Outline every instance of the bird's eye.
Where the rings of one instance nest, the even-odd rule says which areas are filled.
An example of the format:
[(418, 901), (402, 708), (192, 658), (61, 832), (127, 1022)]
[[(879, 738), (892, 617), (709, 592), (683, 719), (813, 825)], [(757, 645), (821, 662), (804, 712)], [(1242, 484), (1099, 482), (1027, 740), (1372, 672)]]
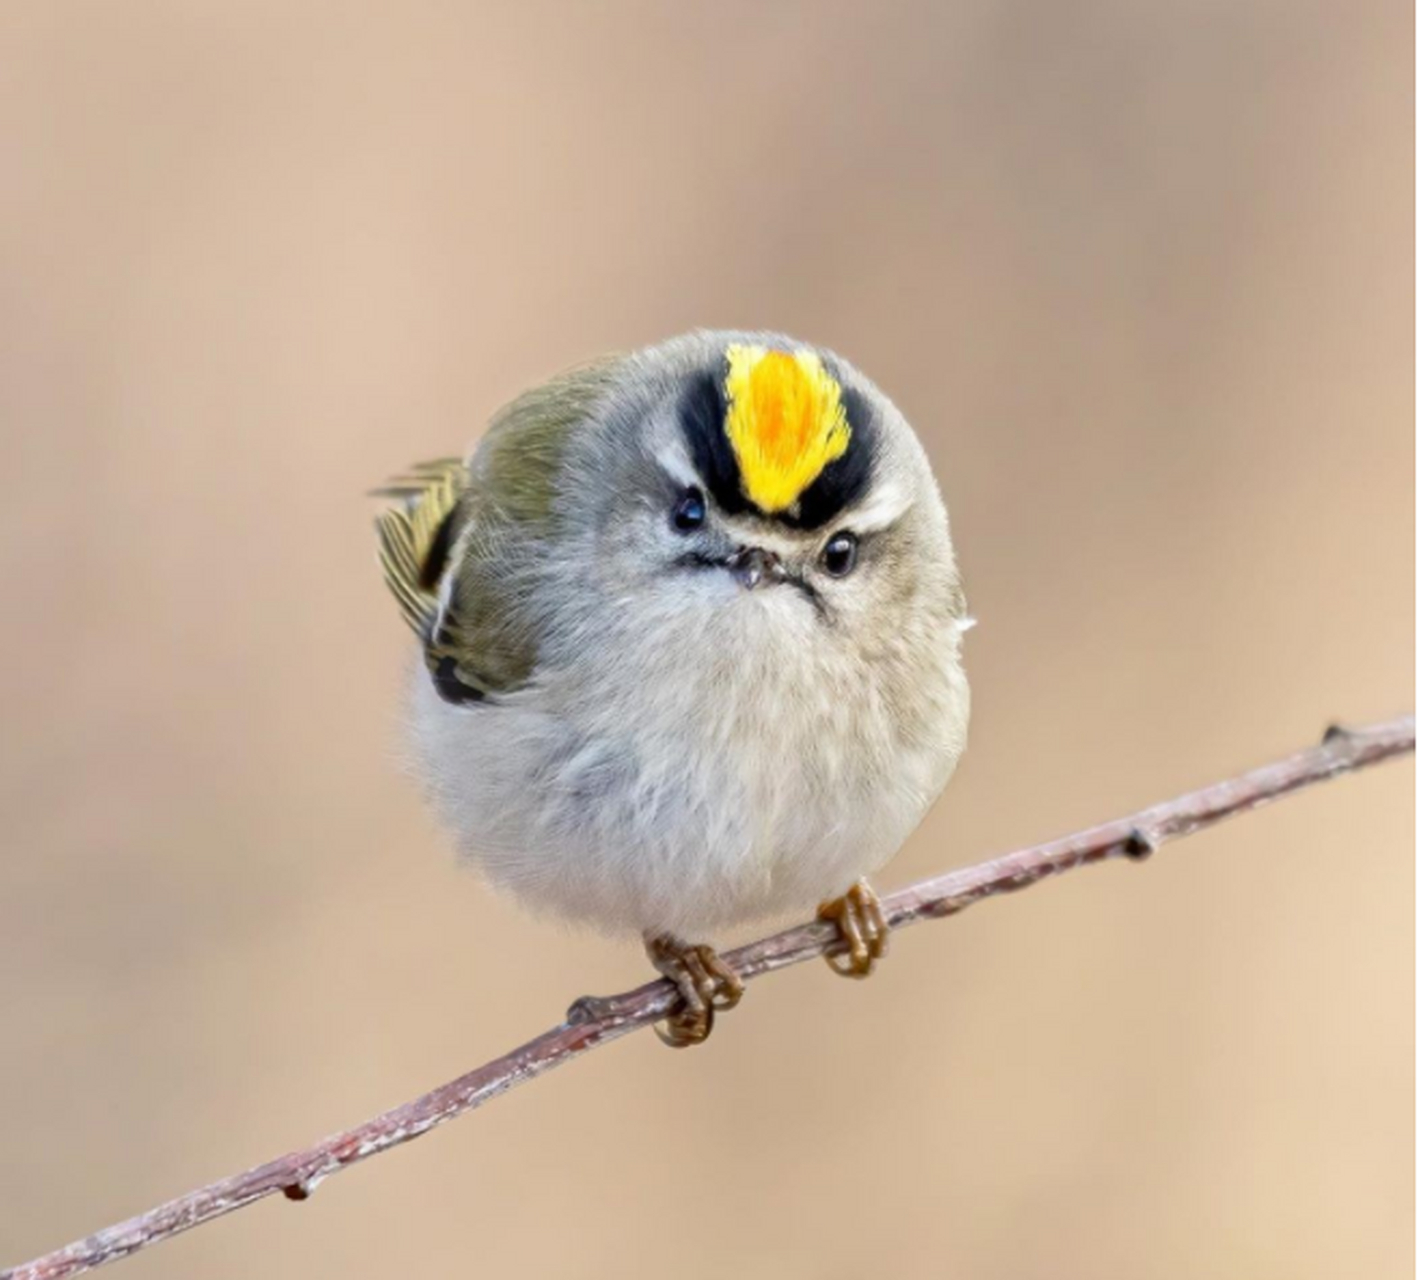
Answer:
[(672, 511), (672, 523), (674, 528), (681, 533), (691, 532), (701, 527), (704, 523), (706, 516), (704, 497), (699, 488), (690, 488), (681, 495)]
[(858, 549), (858, 539), (853, 533), (845, 531), (836, 534), (827, 542), (822, 554), (822, 564), (827, 573), (835, 577), (844, 577), (851, 573), (856, 564)]

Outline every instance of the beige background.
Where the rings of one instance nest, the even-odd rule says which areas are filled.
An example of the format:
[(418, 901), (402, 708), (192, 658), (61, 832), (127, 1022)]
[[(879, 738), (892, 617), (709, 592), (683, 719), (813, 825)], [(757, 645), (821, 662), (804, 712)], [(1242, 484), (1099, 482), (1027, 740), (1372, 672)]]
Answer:
[[(878, 379), (920, 427), (951, 503), (978, 628), (968, 648), (977, 702), (972, 751), (947, 797), (883, 879), (888, 886), (1114, 815), (1314, 740), (1328, 720), (1384, 717), (1413, 705), (1412, 10), (1406, 3), (965, 3), (943, 5), (7, 4), (0, 19), (0, 392), (4, 445), (0, 916), (0, 1261), (14, 1261), (394, 1104), (542, 1029), (576, 996), (641, 980), (638, 950), (530, 920), (459, 871), (396, 761), (404, 633), (375, 571), (366, 488), (411, 460), (460, 448), (504, 398), (570, 361), (703, 325), (776, 325), (842, 350)], [(638, 1036), (329, 1184), (305, 1207), (270, 1201), (123, 1265), (131, 1277), (1100, 1277), (1398, 1277), (1413, 1271), (1413, 773), (1407, 762), (1310, 794), (1133, 867), (1096, 870), (903, 937), (878, 981), (850, 986), (812, 965), (759, 986), (706, 1050), (677, 1056)]]

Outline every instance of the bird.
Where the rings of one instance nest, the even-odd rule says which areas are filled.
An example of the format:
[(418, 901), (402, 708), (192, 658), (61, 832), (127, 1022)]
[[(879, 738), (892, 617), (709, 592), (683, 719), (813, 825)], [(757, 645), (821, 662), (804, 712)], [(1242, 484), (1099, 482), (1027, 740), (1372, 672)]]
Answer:
[(712, 944), (717, 932), (798, 909), (835, 923), (846, 945), (827, 962), (845, 977), (868, 977), (887, 950), (888, 922), (868, 879), (895, 855), (947, 784), (966, 745), (970, 695), (961, 655), (969, 619), (945, 504), (924, 448), (901, 412), (864, 374), (833, 352), (772, 331), (702, 330), (570, 368), (497, 411), (471, 454), (417, 464), (376, 491), (387, 502), (375, 519), (382, 572), (422, 656), (411, 664), (407, 717), (412, 765), (463, 857), (528, 907), (609, 933), (640, 935), (652, 966), (675, 984), (679, 1000), (657, 1032), (672, 1048), (700, 1045), (744, 993), (743, 981)]

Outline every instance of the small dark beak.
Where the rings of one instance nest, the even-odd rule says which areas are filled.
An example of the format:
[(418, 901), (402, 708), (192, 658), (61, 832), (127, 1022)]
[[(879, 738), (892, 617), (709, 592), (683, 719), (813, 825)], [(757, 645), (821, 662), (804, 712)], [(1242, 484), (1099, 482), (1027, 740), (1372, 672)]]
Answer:
[(777, 555), (770, 551), (756, 547), (746, 547), (739, 550), (725, 562), (737, 582), (746, 589), (753, 589), (763, 584), (785, 581), (787, 575)]

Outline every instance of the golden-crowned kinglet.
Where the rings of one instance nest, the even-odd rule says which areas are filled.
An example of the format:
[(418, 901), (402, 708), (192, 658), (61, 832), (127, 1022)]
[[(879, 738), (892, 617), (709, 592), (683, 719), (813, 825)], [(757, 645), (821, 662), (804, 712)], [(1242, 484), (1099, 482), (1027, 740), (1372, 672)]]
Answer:
[(412, 685), (412, 738), (435, 803), (469, 859), (527, 903), (600, 927), (641, 931), (654, 964), (678, 983), (684, 1001), (663, 1035), (673, 1045), (698, 1043), (743, 991), (741, 981), (702, 940), (715, 929), (812, 904), (839, 925), (851, 948), (834, 968), (864, 977), (885, 948), (886, 922), (864, 877), (893, 856), (947, 782), (965, 745), (970, 694), (959, 656), (967, 616), (944, 507), (922, 446), (895, 405), (845, 360), (776, 333), (700, 332), (573, 370), (520, 397), (496, 416), (471, 458), (423, 463), (379, 492), (400, 499), (378, 518), (383, 572), (426, 657)]

